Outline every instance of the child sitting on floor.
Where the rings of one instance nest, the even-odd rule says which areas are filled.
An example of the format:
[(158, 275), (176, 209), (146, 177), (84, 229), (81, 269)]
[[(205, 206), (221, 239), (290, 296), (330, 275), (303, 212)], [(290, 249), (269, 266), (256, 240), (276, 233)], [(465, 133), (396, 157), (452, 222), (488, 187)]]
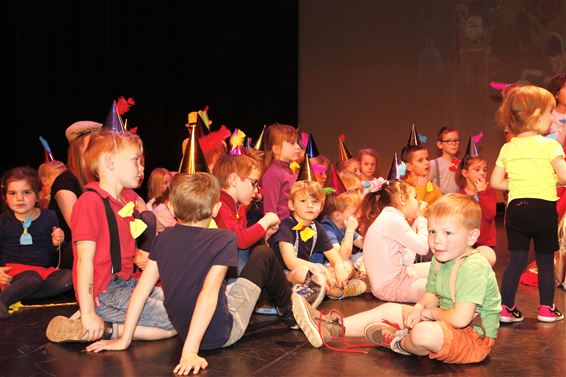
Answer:
[(429, 176), (430, 166), (429, 153), (426, 147), (422, 145), (407, 145), (403, 150), (401, 154), (402, 161), (406, 164), (406, 173), (403, 179), (415, 187), (417, 194), (417, 199), (420, 201), (425, 201), (429, 205), (442, 196), (442, 193), (439, 186), (430, 181)]
[(310, 306), (300, 297), (293, 297), (293, 311), (298, 324), (313, 347), (320, 347), (336, 337), (364, 337), (372, 343), (390, 349), (394, 352), (404, 355), (426, 356), (447, 363), (475, 363), (483, 361), (493, 349), (498, 332), (501, 299), (495, 274), (487, 261), (473, 246), (478, 238), (481, 219), (481, 208), (471, 197), (459, 194), (447, 194), (432, 205), (427, 211), (429, 230), (429, 245), (434, 254), (424, 294), (414, 306), (395, 303), (385, 303), (376, 308), (341, 319), (340, 313), (323, 314)]
[(298, 329), (293, 317), (291, 307), (291, 285), (287, 280), (272, 250), (266, 247), (255, 248), (240, 276), (232, 285), (226, 286), (225, 278), (228, 267), (237, 265), (237, 239), (232, 231), (220, 229), (209, 229), (209, 224), (220, 208), (220, 187), (215, 177), (207, 173), (198, 173), (191, 175), (180, 173), (173, 178), (170, 189), (170, 204), (179, 222), (176, 226), (165, 229), (156, 240), (150, 255), (150, 259), (133, 294), (129, 304), (124, 332), (120, 338), (109, 341), (100, 341), (88, 347), (87, 351), (118, 350), (127, 349), (131, 343), (142, 310), (157, 280), (161, 279), (164, 293), (167, 298), (166, 308), (170, 319), (184, 343), (180, 360), (172, 372), (181, 375), (188, 375), (192, 370), (195, 374), (208, 366), (208, 362), (198, 354), (200, 350), (210, 350), (231, 346), (243, 336), (261, 291), (265, 289), (276, 304), (279, 318), (291, 329)]
[[(276, 253), (282, 266), (289, 271), (287, 275), (288, 280), (294, 283), (302, 284), (313, 275), (313, 280), (322, 286), (321, 292), (315, 306), (319, 304), (324, 297), (324, 291), (331, 298), (340, 298), (358, 295), (364, 293), (367, 287), (365, 283), (358, 279), (350, 279), (355, 271), (352, 262), (344, 260), (333, 246), (321, 225), (315, 220), (319, 215), (323, 206), (325, 197), (324, 191), (318, 182), (310, 181), (298, 181), (292, 186), (289, 199), (289, 207), (292, 212), (291, 216), (283, 220), (277, 233), (270, 238), (270, 245)], [(316, 253), (322, 253), (329, 262), (328, 269), (322, 264), (314, 262), (312, 260), (320, 260)]]

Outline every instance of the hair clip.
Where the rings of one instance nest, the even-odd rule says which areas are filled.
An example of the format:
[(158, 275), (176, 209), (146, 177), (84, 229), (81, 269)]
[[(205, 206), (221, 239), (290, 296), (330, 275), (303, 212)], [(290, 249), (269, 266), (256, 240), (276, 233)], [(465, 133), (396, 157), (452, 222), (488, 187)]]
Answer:
[[(379, 191), (382, 189), (383, 185), (389, 183), (389, 181), (381, 177), (377, 178), (375, 178), (370, 181), (366, 183), (364, 183), (364, 189), (369, 189), (369, 192), (374, 193)], [(366, 186), (367, 183), (367, 188)]]

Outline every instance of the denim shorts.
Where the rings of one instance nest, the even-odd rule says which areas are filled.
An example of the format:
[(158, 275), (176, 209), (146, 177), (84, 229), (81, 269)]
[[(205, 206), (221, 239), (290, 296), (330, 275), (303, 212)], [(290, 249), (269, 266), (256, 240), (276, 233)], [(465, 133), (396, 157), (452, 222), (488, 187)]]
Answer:
[[(133, 278), (125, 280), (115, 275), (111, 281), (106, 291), (102, 293), (97, 297), (100, 304), (95, 310), (102, 320), (113, 323), (124, 323), (129, 302), (134, 289), (138, 281), (137, 279)], [(169, 331), (174, 329), (168, 318), (163, 302), (164, 298), (163, 290), (159, 287), (154, 287), (145, 304), (138, 322), (138, 326), (153, 327)]]

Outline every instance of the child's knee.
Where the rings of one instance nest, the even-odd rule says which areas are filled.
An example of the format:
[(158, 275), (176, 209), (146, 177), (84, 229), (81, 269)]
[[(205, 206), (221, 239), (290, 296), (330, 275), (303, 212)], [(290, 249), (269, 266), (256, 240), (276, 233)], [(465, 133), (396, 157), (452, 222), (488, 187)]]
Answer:
[(442, 346), (444, 341), (444, 337), (442, 329), (436, 322), (429, 321), (425, 321), (419, 323), (413, 327), (409, 334), (412, 342), (416, 346), (424, 348), (432, 352), (438, 352)]

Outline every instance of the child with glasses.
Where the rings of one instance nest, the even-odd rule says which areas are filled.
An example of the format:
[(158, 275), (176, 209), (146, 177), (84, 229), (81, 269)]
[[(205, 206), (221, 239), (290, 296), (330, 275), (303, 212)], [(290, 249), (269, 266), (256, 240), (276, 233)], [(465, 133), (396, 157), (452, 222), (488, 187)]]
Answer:
[(216, 163), (212, 172), (219, 181), (221, 188), (220, 197), (221, 207), (214, 219), (219, 228), (231, 230), (236, 234), (239, 258), (238, 269), (238, 275), (246, 264), (251, 249), (265, 239), (269, 237), (278, 230), (280, 220), (274, 212), (267, 212), (258, 222), (248, 226), (246, 212), (253, 200), (258, 189), (258, 184), (261, 174), (261, 168), (257, 160), (249, 156), (243, 155), (223, 155)]
[(440, 150), (441, 156), (431, 161), (431, 166), (429, 174), (430, 179), (438, 186), (439, 186), (443, 194), (457, 192), (460, 190), (456, 179), (456, 171), (460, 162), (460, 161), (456, 156), (458, 152), (461, 141), (458, 130), (453, 128), (443, 127), (438, 131), (436, 146)]

